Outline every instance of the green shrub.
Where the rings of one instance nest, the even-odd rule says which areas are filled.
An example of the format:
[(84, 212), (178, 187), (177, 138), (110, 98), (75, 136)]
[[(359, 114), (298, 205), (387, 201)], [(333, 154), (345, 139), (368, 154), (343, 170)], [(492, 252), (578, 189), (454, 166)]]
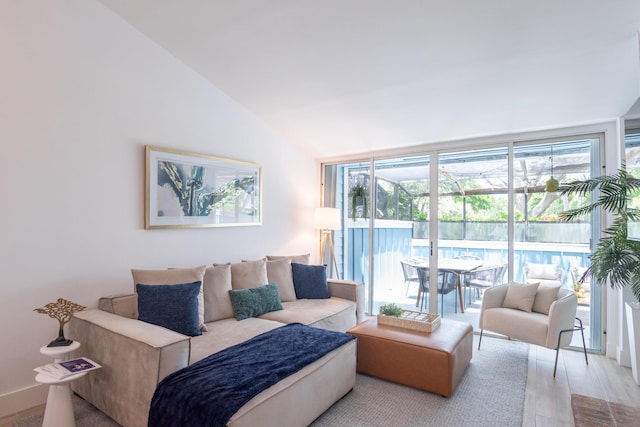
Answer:
[(382, 305), (379, 309), (379, 313), (384, 315), (396, 317), (401, 317), (403, 312), (402, 308), (393, 303), (389, 303), (391, 304)]

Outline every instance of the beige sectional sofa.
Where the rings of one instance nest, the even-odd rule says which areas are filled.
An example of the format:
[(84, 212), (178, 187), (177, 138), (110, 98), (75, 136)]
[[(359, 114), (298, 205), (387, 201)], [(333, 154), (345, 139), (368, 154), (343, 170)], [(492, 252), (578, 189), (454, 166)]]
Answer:
[[(168, 375), (209, 355), (286, 324), (295, 322), (330, 330), (345, 332), (363, 320), (363, 285), (357, 282), (328, 279), (327, 284), (330, 297), (318, 299), (297, 299), (291, 271), (291, 262), (308, 263), (308, 256), (295, 257), (271, 257), (255, 261), (185, 269), (155, 271), (133, 270), (134, 283), (155, 282), (156, 286), (180, 283), (200, 277), (202, 285), (198, 300), (201, 335), (189, 336), (138, 319), (138, 298), (137, 293), (101, 298), (98, 309), (90, 309), (76, 313), (70, 325), (69, 337), (82, 343), (78, 354), (95, 360), (103, 367), (72, 383), (73, 390), (123, 426), (146, 426), (151, 399), (158, 383)], [(239, 426), (303, 426), (308, 424), (355, 386), (356, 342), (351, 341), (255, 396), (232, 417), (228, 425)], [(267, 283), (277, 283), (282, 309), (241, 320), (236, 319), (229, 291), (256, 288)]]

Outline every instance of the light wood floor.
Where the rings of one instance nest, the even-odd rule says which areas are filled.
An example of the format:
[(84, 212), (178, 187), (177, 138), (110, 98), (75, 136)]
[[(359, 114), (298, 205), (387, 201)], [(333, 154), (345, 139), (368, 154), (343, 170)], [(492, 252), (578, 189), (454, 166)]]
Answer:
[(15, 422), (20, 419), (30, 417), (44, 412), (45, 404), (38, 406), (6, 417), (0, 418), (0, 427), (13, 427)]
[(636, 407), (640, 407), (640, 388), (631, 377), (631, 369), (618, 366), (615, 360), (601, 355), (588, 354), (589, 362), (587, 366), (582, 352), (561, 349), (558, 364), (558, 369), (555, 380), (552, 375), (556, 351), (532, 345), (529, 351), (528, 375), (525, 396), (525, 403), (522, 427), (574, 426), (571, 404), (571, 394), (578, 394)]
[[(523, 421), (523, 427), (574, 426), (571, 405), (571, 394), (574, 393), (633, 406), (640, 407), (640, 387), (632, 379), (630, 369), (618, 366), (615, 360), (599, 355), (589, 354), (589, 366), (586, 366), (583, 353), (569, 350), (561, 350), (558, 365), (558, 370), (555, 381), (552, 376), (555, 355), (555, 351), (532, 345), (529, 351), (528, 370)], [(13, 427), (15, 420), (43, 412), (44, 405), (11, 416), (0, 419), (0, 427)]]

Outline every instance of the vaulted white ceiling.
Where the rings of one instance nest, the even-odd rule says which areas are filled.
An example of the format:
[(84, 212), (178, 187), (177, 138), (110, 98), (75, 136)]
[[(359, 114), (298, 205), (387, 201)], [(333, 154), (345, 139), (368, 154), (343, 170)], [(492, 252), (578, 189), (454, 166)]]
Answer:
[(315, 157), (328, 157), (457, 139), (591, 122), (624, 115), (640, 93), (639, 50), (637, 32), (640, 28), (640, 0), (629, 0), (287, 0), (99, 0), (288, 139), (306, 147)]

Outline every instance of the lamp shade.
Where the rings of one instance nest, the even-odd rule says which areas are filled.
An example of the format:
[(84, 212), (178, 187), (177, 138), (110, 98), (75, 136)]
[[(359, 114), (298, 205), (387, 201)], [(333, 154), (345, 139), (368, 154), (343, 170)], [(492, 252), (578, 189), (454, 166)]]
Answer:
[(319, 207), (315, 209), (314, 220), (314, 228), (319, 229), (337, 230), (341, 228), (341, 216), (340, 209), (336, 208)]

